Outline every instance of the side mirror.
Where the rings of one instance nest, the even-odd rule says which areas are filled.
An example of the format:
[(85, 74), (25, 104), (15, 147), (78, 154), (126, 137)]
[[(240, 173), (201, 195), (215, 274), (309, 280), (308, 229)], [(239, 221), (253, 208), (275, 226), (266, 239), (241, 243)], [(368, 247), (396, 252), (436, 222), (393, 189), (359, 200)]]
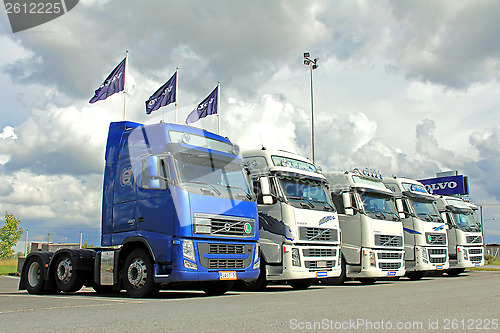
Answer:
[(406, 217), (406, 215), (404, 211), (403, 203), (401, 198), (397, 198), (396, 200), (396, 204), (397, 210), (401, 219), (405, 219)]
[(260, 184), (261, 190), (263, 197), (263, 204), (264, 204), (268, 205), (273, 204), (273, 199), (271, 194), (269, 178), (267, 177), (261, 177), (260, 180)]
[(149, 184), (148, 184), (150, 189), (160, 189), (161, 187), (161, 183), (159, 177), (159, 168), (158, 157), (156, 156), (148, 156), (147, 158), (148, 174), (149, 180)]
[(352, 206), (352, 202), (350, 193), (348, 192), (343, 192), (342, 194), (342, 198), (344, 206), (345, 214), (348, 216), (353, 216), (354, 214), (354, 210)]

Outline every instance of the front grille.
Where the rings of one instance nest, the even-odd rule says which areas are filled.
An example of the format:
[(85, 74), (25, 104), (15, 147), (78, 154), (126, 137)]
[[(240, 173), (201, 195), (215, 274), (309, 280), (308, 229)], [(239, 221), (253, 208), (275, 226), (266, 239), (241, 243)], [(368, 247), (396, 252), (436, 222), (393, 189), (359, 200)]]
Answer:
[(209, 249), (208, 253), (211, 254), (244, 254), (244, 245), (226, 244), (209, 244)]
[(482, 243), (482, 237), (480, 236), (466, 236), (466, 239), (467, 243)]
[[(255, 248), (255, 244), (234, 244), (212, 243), (199, 242), (197, 245), (198, 249), (200, 263), (202, 267), (209, 269), (229, 269), (244, 268), (248, 267), (252, 264), (252, 260)], [(239, 258), (233, 258), (237, 256)]]
[(329, 260), (331, 261), (305, 261), (305, 267), (311, 270), (324, 269), (330, 269), (334, 267), (335, 265), (335, 261), (333, 260)]
[[(211, 221), (212, 229), (211, 235), (237, 236), (249, 236), (249, 234), (245, 232), (245, 225), (245, 221), (237, 221), (221, 219), (217, 219), (213, 218)], [(253, 230), (253, 224), (251, 224), (251, 230)]]
[(447, 251), (446, 249), (434, 249), (430, 248), (429, 250), (428, 248), (428, 252), (430, 256), (437, 255), (445, 255), (446, 257)]
[(446, 236), (445, 234), (429, 233), (425, 233), (427, 244), (440, 245), (445, 245), (446, 243)]
[(394, 263), (390, 262), (386, 263), (387, 262), (383, 262), (379, 263), (379, 268), (383, 270), (397, 270), (401, 268), (401, 263), (399, 262)]
[(314, 248), (310, 249), (304, 249), (302, 254), (306, 257), (334, 257), (338, 254), (336, 249), (321, 249)]
[(469, 249), (468, 252), (470, 255), (478, 254), (482, 254), (483, 253), (482, 249), (478, 249), (474, 248), (475, 249)]
[(445, 263), (447, 258), (445, 257), (430, 257), (430, 262), (433, 263)]
[(403, 239), (402, 236), (384, 235), (376, 234), (375, 237), (375, 245), (378, 246), (399, 247), (401, 247), (403, 243)]
[(243, 268), (244, 266), (244, 260), (242, 259), (208, 259), (208, 268), (211, 269), (234, 269)]
[(378, 259), (401, 259), (402, 257), (402, 253), (398, 252), (379, 252), (377, 255)]
[(202, 234), (215, 236), (232, 237), (251, 237), (255, 235), (255, 220), (248, 218), (209, 214), (195, 213), (194, 216), (194, 234)]
[(482, 256), (469, 256), (469, 260), (472, 262), (481, 262), (483, 258)]
[(299, 227), (299, 236), (301, 240), (314, 241), (327, 241), (331, 242), (334, 241), (338, 241), (338, 233), (336, 229), (321, 228), (309, 227)]
[(447, 260), (447, 249), (442, 249), (440, 248), (436, 249), (432, 248), (428, 248), (429, 259), (431, 263), (445, 263)]

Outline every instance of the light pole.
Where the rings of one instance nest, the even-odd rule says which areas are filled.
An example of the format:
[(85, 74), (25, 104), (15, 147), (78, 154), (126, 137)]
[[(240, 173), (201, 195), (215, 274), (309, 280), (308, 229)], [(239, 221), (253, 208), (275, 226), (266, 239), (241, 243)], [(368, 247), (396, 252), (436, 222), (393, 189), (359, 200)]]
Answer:
[(310, 59), (310, 53), (306, 52), (302, 55), (304, 55), (304, 65), (306, 65), (310, 67), (310, 82), (311, 104), (311, 127), (312, 149), (312, 161), (314, 164), (315, 160), (314, 129), (314, 121), (313, 100), (313, 70), (318, 68), (319, 67), (318, 62), (319, 58)]

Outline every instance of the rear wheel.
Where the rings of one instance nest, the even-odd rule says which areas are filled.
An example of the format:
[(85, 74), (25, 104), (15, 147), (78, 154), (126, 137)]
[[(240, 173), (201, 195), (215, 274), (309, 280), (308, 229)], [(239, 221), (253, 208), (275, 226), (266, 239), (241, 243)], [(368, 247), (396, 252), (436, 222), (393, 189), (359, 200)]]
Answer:
[(208, 282), (203, 282), (202, 290), (209, 296), (216, 296), (225, 294), (225, 293), (233, 287), (234, 283), (234, 281), (206, 281)]
[(125, 288), (129, 296), (136, 298), (149, 297), (159, 291), (159, 286), (154, 283), (154, 267), (153, 262), (148, 253), (141, 249), (138, 249), (131, 252), (126, 259), (123, 268), (122, 275)]
[(288, 283), (293, 289), (298, 290), (304, 290), (308, 288), (314, 283), (316, 279), (302, 279), (298, 280), (292, 280), (288, 281)]
[(452, 276), (457, 276), (464, 272), (465, 270), (465, 268), (456, 268), (454, 269), (450, 269), (447, 271), (447, 275)]
[(25, 265), (27, 268), (23, 271), (23, 275), (22, 279), (26, 284), (26, 290), (31, 294), (42, 294), (44, 289), (45, 282), (43, 278), (43, 263), (40, 257), (32, 256), (26, 261)]
[(54, 275), (56, 285), (58, 289), (64, 292), (75, 292), (81, 289), (83, 285), (83, 275), (75, 269), (75, 266), (73, 260), (69, 254), (65, 254), (57, 258), (55, 266), (55, 270)]

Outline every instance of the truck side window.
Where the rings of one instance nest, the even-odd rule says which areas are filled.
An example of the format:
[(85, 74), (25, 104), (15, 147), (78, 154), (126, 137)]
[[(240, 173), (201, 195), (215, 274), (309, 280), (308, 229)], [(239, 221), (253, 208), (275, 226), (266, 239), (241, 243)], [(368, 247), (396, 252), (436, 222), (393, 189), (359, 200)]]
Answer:
[(408, 201), (406, 200), (401, 201), (403, 202), (403, 209), (404, 213), (409, 214), (410, 214), (410, 209), (408, 203)]

